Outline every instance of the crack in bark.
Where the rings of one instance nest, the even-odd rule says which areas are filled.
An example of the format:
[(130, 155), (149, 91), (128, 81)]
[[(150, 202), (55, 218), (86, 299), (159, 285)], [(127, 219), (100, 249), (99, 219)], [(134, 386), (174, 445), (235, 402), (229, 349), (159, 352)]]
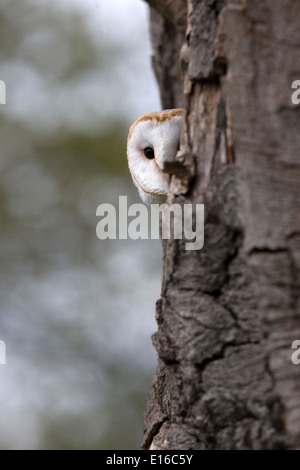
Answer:
[(167, 421), (169, 421), (168, 417), (165, 417), (165, 418), (161, 420), (156, 422), (150, 430), (148, 430), (148, 434), (142, 446), (142, 450), (149, 450), (153, 441), (154, 437), (158, 434), (163, 424)]

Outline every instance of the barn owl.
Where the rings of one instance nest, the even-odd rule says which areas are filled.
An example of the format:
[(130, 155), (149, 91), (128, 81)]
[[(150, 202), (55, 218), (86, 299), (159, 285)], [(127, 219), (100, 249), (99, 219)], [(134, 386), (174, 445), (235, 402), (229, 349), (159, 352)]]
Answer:
[(156, 203), (160, 204), (166, 201), (171, 175), (166, 171), (165, 162), (174, 162), (179, 146), (180, 130), (181, 132), (182, 109), (173, 109), (144, 115), (137, 119), (130, 128), (127, 145), (127, 154), (129, 167), (133, 181), (136, 186), (143, 201), (149, 204)]

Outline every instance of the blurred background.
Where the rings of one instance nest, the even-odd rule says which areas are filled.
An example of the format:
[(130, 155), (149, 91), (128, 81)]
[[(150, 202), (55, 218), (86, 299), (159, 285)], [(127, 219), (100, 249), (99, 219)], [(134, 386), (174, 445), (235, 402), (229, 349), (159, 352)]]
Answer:
[(141, 202), (127, 170), (126, 141), (129, 126), (139, 115), (160, 109), (158, 93), (151, 67), (147, 5), (141, 0), (10, 0), (0, 0), (0, 79), (5, 81), (7, 89), (6, 105), (0, 105), (0, 201), (1, 219), (0, 242), (0, 339), (6, 343), (6, 365), (0, 365), (0, 449), (139, 449), (143, 434), (143, 414), (156, 364), (156, 355), (149, 338), (155, 330), (155, 301), (160, 296), (162, 253), (160, 240), (99, 240), (96, 236), (96, 207), (104, 202), (117, 205), (119, 195), (127, 195), (130, 203)]

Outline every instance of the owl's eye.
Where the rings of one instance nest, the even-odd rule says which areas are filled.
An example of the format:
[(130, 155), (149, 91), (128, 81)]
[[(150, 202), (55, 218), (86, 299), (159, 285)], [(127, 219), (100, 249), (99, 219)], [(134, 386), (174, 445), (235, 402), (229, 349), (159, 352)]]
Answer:
[(154, 151), (153, 148), (149, 147), (146, 147), (144, 150), (144, 155), (145, 155), (147, 159), (154, 159), (155, 157)]

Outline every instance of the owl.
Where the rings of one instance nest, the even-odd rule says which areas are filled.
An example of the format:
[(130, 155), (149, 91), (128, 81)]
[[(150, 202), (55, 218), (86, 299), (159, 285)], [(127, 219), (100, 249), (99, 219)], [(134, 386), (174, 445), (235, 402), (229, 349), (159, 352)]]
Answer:
[(127, 153), (129, 169), (134, 183), (137, 187), (140, 195), (143, 201), (148, 204), (156, 203), (160, 204), (166, 201), (168, 191), (170, 183), (171, 174), (165, 170), (165, 162), (174, 162), (179, 148), (179, 141), (181, 129), (182, 113), (183, 109), (173, 109), (144, 115), (137, 119), (130, 128), (127, 145)]

